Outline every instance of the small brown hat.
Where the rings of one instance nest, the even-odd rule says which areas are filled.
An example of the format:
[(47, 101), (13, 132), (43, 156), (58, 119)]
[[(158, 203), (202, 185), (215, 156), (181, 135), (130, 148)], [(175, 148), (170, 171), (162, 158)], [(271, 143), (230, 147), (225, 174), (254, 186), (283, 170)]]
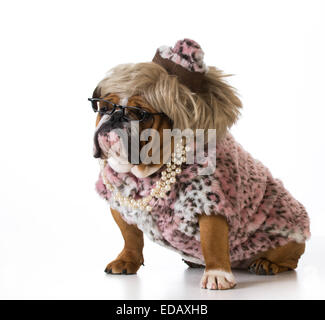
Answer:
[(160, 65), (171, 75), (177, 76), (178, 80), (192, 91), (197, 93), (202, 91), (202, 83), (204, 75), (207, 71), (207, 68), (203, 61), (204, 53), (199, 45), (195, 41), (188, 39), (184, 39), (178, 41), (173, 48), (164, 46), (157, 49), (156, 53), (152, 61)]

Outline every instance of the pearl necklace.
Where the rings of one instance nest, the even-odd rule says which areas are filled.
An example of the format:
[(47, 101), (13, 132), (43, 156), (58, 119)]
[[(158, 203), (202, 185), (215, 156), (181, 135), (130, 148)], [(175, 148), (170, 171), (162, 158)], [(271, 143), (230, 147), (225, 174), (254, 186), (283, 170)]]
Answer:
[[(176, 182), (176, 175), (180, 174), (182, 170), (181, 165), (186, 162), (186, 151), (189, 151), (189, 147), (184, 148), (183, 144), (176, 144), (176, 153), (171, 153), (171, 161), (166, 163), (167, 169), (161, 172), (161, 178), (156, 183), (149, 195), (140, 199), (136, 200), (132, 198), (123, 196), (116, 187), (111, 184), (108, 180), (104, 173), (105, 166), (107, 165), (107, 160), (100, 159), (101, 174), (103, 182), (106, 187), (106, 189), (112, 192), (112, 198), (116, 201), (121, 205), (130, 209), (138, 209), (142, 210), (151, 211), (153, 207), (159, 199), (165, 197), (166, 193), (171, 190), (171, 185)], [(149, 205), (149, 202), (156, 197), (157, 201), (153, 205)]]

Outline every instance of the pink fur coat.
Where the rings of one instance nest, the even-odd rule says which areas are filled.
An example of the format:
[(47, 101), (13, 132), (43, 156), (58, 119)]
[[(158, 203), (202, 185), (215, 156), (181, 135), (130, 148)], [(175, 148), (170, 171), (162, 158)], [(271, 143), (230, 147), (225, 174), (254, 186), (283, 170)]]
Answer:
[[(204, 264), (200, 243), (200, 232), (198, 222), (198, 214), (221, 214), (227, 219), (229, 226), (229, 233), (230, 255), (232, 265), (251, 259), (258, 253), (277, 246), (283, 245), (291, 241), (304, 242), (310, 235), (308, 217), (304, 207), (284, 188), (281, 181), (273, 177), (267, 168), (242, 148), (228, 132), (224, 139), (217, 144), (216, 157), (216, 169), (212, 175), (198, 175), (198, 170), (205, 165), (198, 164), (184, 165), (182, 171), (166, 197), (158, 200), (151, 212), (130, 209), (123, 207), (117, 202), (111, 199), (111, 194), (105, 187), (100, 177), (95, 187), (101, 196), (108, 200), (110, 206), (120, 212), (125, 221), (131, 224), (135, 224), (153, 241), (177, 251), (187, 260), (195, 263)], [(131, 173), (117, 173), (107, 165), (104, 172), (110, 182), (125, 196), (130, 196), (136, 199), (149, 195), (152, 187), (156, 181), (160, 179), (160, 173), (163, 168), (149, 177), (141, 179), (137, 178)]]

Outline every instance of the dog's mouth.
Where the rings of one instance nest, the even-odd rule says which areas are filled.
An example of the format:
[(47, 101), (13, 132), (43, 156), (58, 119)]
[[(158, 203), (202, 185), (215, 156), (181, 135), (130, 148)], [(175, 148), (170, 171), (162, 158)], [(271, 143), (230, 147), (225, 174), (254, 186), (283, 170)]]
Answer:
[[(129, 151), (128, 153), (129, 146), (129, 142), (130, 138), (128, 134), (128, 130), (125, 128), (119, 130), (115, 129), (108, 132), (95, 133), (94, 142), (94, 157), (96, 158), (107, 159), (111, 157), (115, 157), (124, 160), (129, 161)], [(120, 136), (122, 132), (122, 137)]]
[[(93, 154), (95, 158), (107, 159), (111, 158), (115, 158), (121, 164), (131, 164), (131, 130), (129, 122), (125, 122), (115, 123), (117, 122), (104, 121), (105, 119), (98, 124), (94, 137), (94, 145)], [(132, 160), (138, 156), (132, 155)]]
[(100, 151), (101, 151), (101, 157), (106, 159), (110, 157), (111, 156), (117, 156), (117, 157), (121, 156), (122, 150), (122, 144), (120, 139), (118, 135), (115, 131), (110, 131), (110, 132), (99, 134), (97, 139)]
[(115, 121), (108, 115), (104, 115), (99, 122), (96, 128), (94, 136), (93, 154), (95, 158), (100, 158), (106, 160), (109, 165), (117, 172), (123, 173), (127, 172), (131, 172), (138, 177), (144, 177), (151, 174), (156, 171), (161, 167), (161, 154), (160, 150), (161, 146), (160, 141), (161, 136), (159, 132), (150, 132), (151, 128), (147, 131), (143, 132), (144, 128), (135, 121)]

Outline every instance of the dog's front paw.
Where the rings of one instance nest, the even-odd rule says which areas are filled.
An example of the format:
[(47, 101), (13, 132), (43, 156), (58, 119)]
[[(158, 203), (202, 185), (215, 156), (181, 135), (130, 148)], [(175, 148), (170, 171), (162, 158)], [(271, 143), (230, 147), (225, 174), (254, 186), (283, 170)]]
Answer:
[(217, 269), (213, 269), (209, 270), (205, 270), (201, 280), (201, 288), (205, 289), (220, 290), (230, 289), (234, 287), (236, 283), (235, 279), (232, 273)]
[(120, 259), (116, 259), (107, 265), (105, 272), (109, 274), (135, 274), (140, 267), (141, 265), (136, 263), (124, 261)]
[(105, 270), (106, 273), (111, 274), (135, 274), (140, 267), (142, 264), (143, 266), (143, 260), (142, 255), (139, 256), (133, 252), (128, 250), (123, 250), (117, 258), (113, 261), (108, 264)]

